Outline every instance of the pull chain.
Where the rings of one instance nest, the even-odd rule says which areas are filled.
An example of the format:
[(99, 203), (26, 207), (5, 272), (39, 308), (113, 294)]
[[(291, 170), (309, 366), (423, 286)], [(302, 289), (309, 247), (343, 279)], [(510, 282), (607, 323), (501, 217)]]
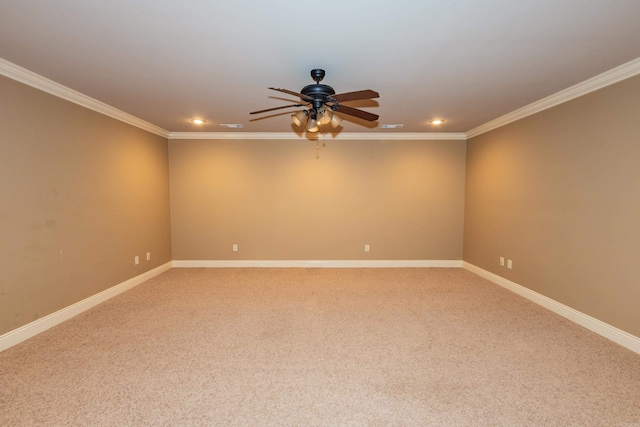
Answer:
[[(319, 145), (320, 140), (320, 136), (319, 132), (316, 136), (316, 159), (318, 159), (320, 158), (319, 154), (320, 144)], [(326, 143), (325, 142), (323, 138), (323, 140), (322, 147), (326, 147)]]

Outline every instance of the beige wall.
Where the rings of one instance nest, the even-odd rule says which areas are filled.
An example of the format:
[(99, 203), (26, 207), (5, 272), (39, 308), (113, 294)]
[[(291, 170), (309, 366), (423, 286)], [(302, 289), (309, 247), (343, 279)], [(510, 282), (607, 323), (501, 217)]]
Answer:
[[(0, 230), (0, 334), (26, 324), (167, 262), (171, 260), (168, 178), (168, 147), (165, 139), (0, 76)], [(134, 255), (141, 256), (141, 265), (133, 266)], [(152, 260), (147, 262), (144, 256), (147, 251), (152, 252)]]
[[(640, 337), (640, 265), (638, 261), (640, 230), (640, 76), (628, 80), (465, 141), (327, 141), (316, 160), (315, 142), (287, 140), (176, 140), (170, 141), (0, 76), (0, 242), (0, 335), (172, 260), (456, 260), (461, 258)], [(497, 265), (500, 255), (514, 260), (513, 271)], [(133, 266), (133, 256), (141, 256), (141, 265)], [(143, 258), (147, 250), (153, 254), (150, 263)], [(239, 253), (230, 251), (233, 243), (239, 244)], [(370, 254), (362, 251), (365, 244), (372, 245)]]
[[(291, 140), (171, 140), (170, 145), (171, 208), (173, 259), (179, 260), (460, 260), (462, 255), (465, 141), (328, 141), (319, 151), (320, 158), (316, 159), (316, 142)], [(371, 244), (371, 253), (364, 253), (364, 244)], [(232, 252), (233, 243), (240, 245), (237, 253)]]
[[(622, 82), (479, 136), (468, 141), (466, 187), (464, 247), (464, 260), (497, 274), (637, 336), (640, 330), (640, 76)], [(514, 260), (514, 267), (511, 271), (498, 265), (500, 255)]]

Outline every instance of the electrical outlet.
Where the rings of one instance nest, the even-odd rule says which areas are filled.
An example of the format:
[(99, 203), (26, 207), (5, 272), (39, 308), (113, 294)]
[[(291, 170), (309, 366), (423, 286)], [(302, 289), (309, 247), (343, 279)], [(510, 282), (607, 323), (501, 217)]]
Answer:
[(500, 266), (504, 266), (505, 264), (505, 259), (504, 257), (500, 257), (499, 260), (499, 264)]
[(151, 260), (151, 254), (152, 253), (148, 252), (146, 254), (146, 260), (149, 261)]
[(135, 256), (134, 259), (134, 265), (139, 265), (139, 256)]
[(368, 245), (364, 245), (364, 251), (366, 252), (370, 252), (370, 245), (366, 244)]
[(239, 251), (238, 250), (238, 246), (237, 244), (233, 244), (232, 250), (235, 252)]
[(507, 267), (508, 269), (512, 269), (513, 267), (513, 263), (511, 259), (508, 259), (507, 262)]

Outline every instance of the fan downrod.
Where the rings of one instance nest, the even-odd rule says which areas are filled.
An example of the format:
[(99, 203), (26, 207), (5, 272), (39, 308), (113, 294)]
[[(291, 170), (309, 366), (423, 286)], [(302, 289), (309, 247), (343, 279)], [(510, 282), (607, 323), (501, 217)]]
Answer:
[(314, 101), (319, 101), (326, 102), (327, 98), (335, 94), (334, 88), (324, 84), (320, 84), (320, 81), (322, 81), (325, 75), (325, 70), (321, 69), (313, 69), (310, 74), (315, 83), (306, 86), (302, 89), (300, 93), (308, 97)]

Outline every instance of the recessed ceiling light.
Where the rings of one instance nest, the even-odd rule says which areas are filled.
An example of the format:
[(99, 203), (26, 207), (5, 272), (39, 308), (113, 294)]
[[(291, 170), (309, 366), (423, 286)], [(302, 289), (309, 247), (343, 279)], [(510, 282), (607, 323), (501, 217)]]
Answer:
[(430, 120), (428, 123), (432, 125), (439, 125), (444, 123), (445, 121), (442, 119), (432, 119), (434, 120)]
[(202, 124), (206, 123), (206, 121), (201, 119), (192, 119), (191, 122), (198, 125), (202, 125)]
[(405, 125), (403, 124), (382, 124), (381, 127), (383, 129), (390, 129), (401, 128)]
[(243, 128), (243, 125), (241, 124), (219, 124), (220, 126), (230, 128), (238, 129)]

